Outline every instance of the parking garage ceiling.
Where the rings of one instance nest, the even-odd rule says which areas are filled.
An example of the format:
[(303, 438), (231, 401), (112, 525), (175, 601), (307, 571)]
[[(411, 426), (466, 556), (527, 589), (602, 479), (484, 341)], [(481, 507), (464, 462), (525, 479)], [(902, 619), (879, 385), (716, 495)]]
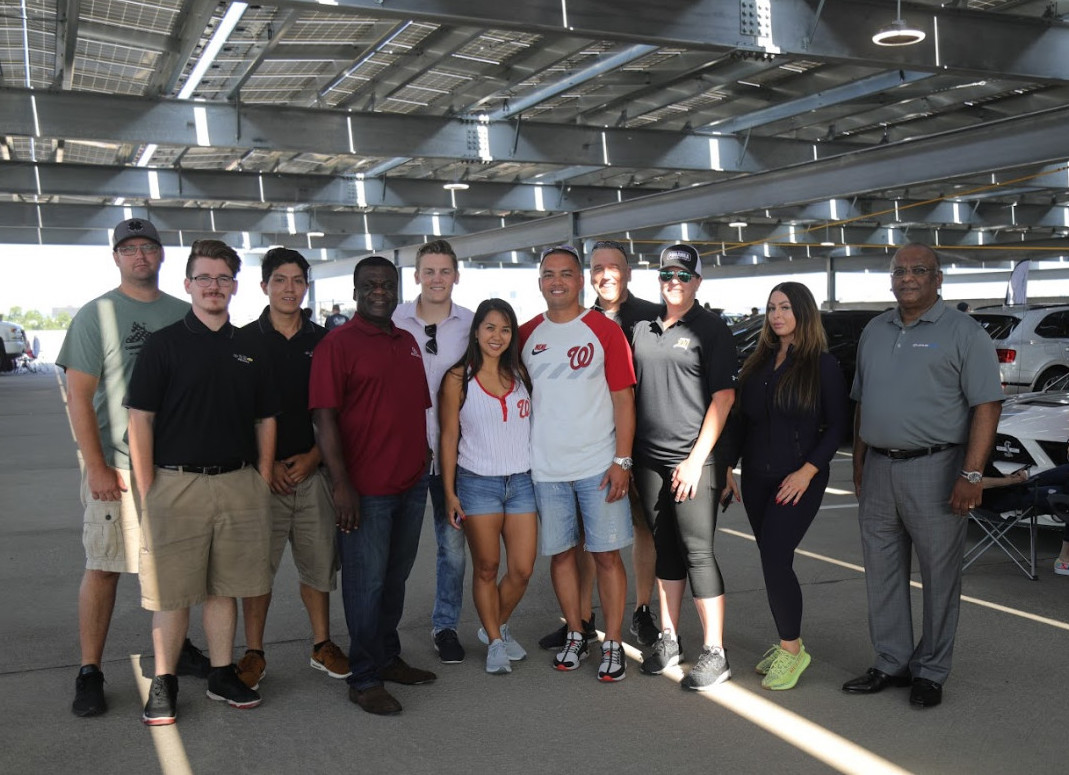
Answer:
[(892, 0), (524, 0), (291, 0), (253, 5), (235, 0), (0, 0), (0, 244), (106, 244), (108, 229), (128, 214), (151, 216), (170, 245), (213, 236), (249, 250), (284, 244), (330, 260), (391, 251), (410, 264), (414, 246), (437, 234), (452, 240), (462, 256), (489, 263), (529, 263), (544, 244), (609, 236), (631, 239), (636, 257), (652, 257), (664, 243), (687, 238), (721, 266), (807, 260), (883, 261), (892, 246), (917, 239), (940, 245), (965, 262), (985, 263), (1069, 255), (1069, 3), (992, 0), (904, 3), (900, 15), (927, 34), (923, 42), (909, 47), (877, 47), (870, 36), (898, 16)]

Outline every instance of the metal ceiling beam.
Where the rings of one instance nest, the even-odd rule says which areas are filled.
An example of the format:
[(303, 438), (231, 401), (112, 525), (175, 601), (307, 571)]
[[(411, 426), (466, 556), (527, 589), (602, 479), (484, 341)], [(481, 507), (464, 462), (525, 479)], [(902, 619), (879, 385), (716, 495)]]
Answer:
[(160, 62), (153, 81), (147, 86), (145, 93), (150, 95), (159, 94), (168, 96), (175, 92), (177, 84), (184, 72), (186, 65), (203, 37), (218, 5), (217, 0), (192, 0), (192, 2), (182, 2), (182, 9), (176, 21), (175, 28), (178, 45), (174, 52), (167, 52)]
[[(807, 164), (644, 197), (622, 203), (602, 206), (567, 215), (555, 216), (485, 234), (458, 238), (455, 248), (466, 255), (478, 255), (549, 244), (568, 239), (625, 234), (628, 230), (808, 203), (838, 196), (849, 197), (883, 189), (927, 183), (963, 175), (1051, 162), (1065, 158), (1064, 128), (1069, 118), (1069, 107), (986, 124), (978, 127), (874, 148)], [(415, 246), (407, 246), (398, 254), (408, 262), (414, 259)]]
[(79, 35), (79, 23), (81, 0), (62, 0), (56, 3), (57, 9), (54, 74), (53, 79), (53, 88), (60, 88), (68, 90), (72, 87), (77, 40)]
[(81, 22), (76, 30), (78, 39), (110, 44), (127, 46), (134, 49), (173, 54), (178, 52), (178, 40), (165, 34), (151, 32), (131, 27), (123, 27), (113, 24), (106, 24), (99, 22)]
[[(473, 24), (512, 30), (562, 32), (605, 39), (628, 40), (664, 46), (788, 55), (891, 69), (968, 72), (989, 77), (1047, 81), (1069, 81), (1065, 53), (1069, 48), (1069, 26), (1061, 21), (961, 9), (907, 4), (903, 14), (928, 35), (922, 43), (911, 47), (881, 47), (871, 43), (870, 34), (893, 19), (893, 4), (880, 0), (827, 0), (819, 17), (816, 4), (810, 0), (778, 0), (770, 4), (766, 23), (754, 10), (756, 4), (718, 0), (662, 0), (656, 3), (612, 0), (591, 0), (563, 5), (559, 0), (526, 0), (522, 3), (504, 3), (493, 0), (339, 0), (332, 10), (427, 20), (442, 24)], [(281, 0), (285, 6), (322, 9), (321, 5), (311, 0)]]
[(159, 199), (192, 202), (229, 202), (283, 206), (373, 208), (412, 208), (477, 211), (571, 211), (654, 193), (656, 189), (621, 189), (591, 186), (544, 186), (522, 183), (477, 182), (468, 191), (446, 192), (440, 181), (397, 178), (357, 180), (352, 176), (308, 175), (192, 169), (144, 169), (131, 166), (62, 164), (13, 161), (0, 163), (0, 193), (29, 197), (117, 197), (148, 201), (155, 198), (150, 176), (155, 176)]
[(699, 133), (731, 134), (795, 116), (804, 113), (847, 102), (891, 89), (901, 85), (911, 83), (932, 77), (932, 73), (909, 71), (890, 71), (865, 78), (763, 109), (752, 111), (744, 115), (712, 122), (700, 128)]
[(242, 70), (234, 75), (222, 91), (226, 91), (226, 100), (234, 100), (239, 98), (240, 90), (256, 72), (262, 64), (276, 49), (299, 18), (299, 13), (295, 10), (282, 10), (279, 14), (274, 23), (268, 27), (268, 39), (260, 44), (255, 56), (245, 62)]
[[(285, 150), (330, 155), (352, 155), (389, 158), (398, 156), (442, 158), (482, 163), (493, 161), (711, 171), (754, 172), (799, 164), (857, 149), (855, 144), (805, 142), (772, 138), (751, 138), (747, 144), (733, 137), (696, 136), (655, 130), (600, 128), (532, 122), (496, 122), (485, 124), (465, 119), (376, 113), (356, 113), (275, 106), (156, 100), (77, 92), (45, 93), (3, 88), (0, 92), (0, 134), (32, 136), (36, 133), (30, 99), (36, 102), (36, 114), (42, 136), (136, 144), (151, 143), (184, 147), (210, 145), (217, 148)], [(206, 127), (206, 136), (198, 135), (198, 123)]]

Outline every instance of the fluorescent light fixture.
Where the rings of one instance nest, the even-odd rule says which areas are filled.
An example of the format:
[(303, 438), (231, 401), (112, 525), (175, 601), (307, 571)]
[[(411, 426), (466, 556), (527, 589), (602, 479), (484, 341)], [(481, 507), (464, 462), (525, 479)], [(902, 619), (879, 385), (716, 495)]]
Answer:
[(822, 241), (819, 246), (826, 247), (834, 247), (835, 243), (830, 241)]
[(139, 167), (147, 167), (158, 148), (158, 144), (153, 143), (146, 144), (142, 153), (136, 164)]
[(236, 0), (230, 5), (202, 53), (178, 95), (178, 99), (182, 100), (189, 99), (200, 84), (202, 80), (248, 7), (248, 3)]
[(462, 182), (458, 181), (454, 181), (443, 184), (443, 189), (450, 191), (467, 190), (470, 188), (469, 184)]
[(897, 2), (897, 16), (890, 24), (882, 28), (872, 36), (872, 41), (877, 45), (890, 47), (895, 46), (907, 46), (916, 44), (924, 40), (927, 35), (924, 31), (905, 22), (901, 16), (901, 0)]
[(744, 228), (748, 226), (748, 222), (740, 220), (736, 220), (728, 223), (728, 226), (732, 228)]
[(321, 238), (325, 236), (325, 233), (322, 231), (311, 231), (306, 234), (310, 238)]

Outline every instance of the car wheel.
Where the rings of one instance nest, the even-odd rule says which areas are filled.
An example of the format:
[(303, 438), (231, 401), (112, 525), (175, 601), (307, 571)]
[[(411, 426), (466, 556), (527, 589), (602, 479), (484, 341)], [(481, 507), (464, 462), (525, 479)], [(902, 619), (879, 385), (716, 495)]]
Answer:
[(1054, 382), (1069, 372), (1066, 368), (1060, 367), (1051, 367), (1044, 371), (1036, 381), (1033, 391), (1044, 391)]

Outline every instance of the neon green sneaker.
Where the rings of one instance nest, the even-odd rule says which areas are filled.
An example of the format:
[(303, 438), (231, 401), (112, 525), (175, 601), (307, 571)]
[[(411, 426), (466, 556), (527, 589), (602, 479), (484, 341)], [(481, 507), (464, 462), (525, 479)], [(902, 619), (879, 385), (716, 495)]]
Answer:
[(779, 650), (762, 682), (762, 688), (770, 690), (786, 690), (794, 688), (802, 674), (812, 661), (803, 644), (799, 652), (796, 656), (783, 649)]
[(762, 658), (755, 667), (755, 673), (762, 675), (767, 675), (775, 659), (782, 650), (779, 645), (774, 645), (765, 652)]

